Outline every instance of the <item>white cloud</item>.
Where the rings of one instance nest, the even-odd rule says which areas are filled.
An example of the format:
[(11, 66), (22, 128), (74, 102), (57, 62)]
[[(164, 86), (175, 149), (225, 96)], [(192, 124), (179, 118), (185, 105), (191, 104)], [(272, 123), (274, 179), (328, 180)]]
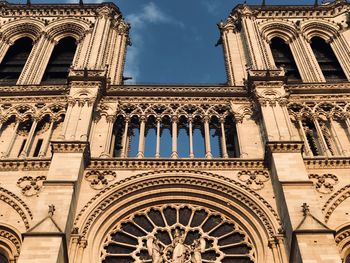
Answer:
[(149, 24), (154, 24), (161, 23), (168, 24), (179, 27), (183, 28), (184, 24), (180, 21), (175, 20), (174, 18), (164, 13), (153, 1), (143, 6), (143, 7), (139, 13), (135, 13), (129, 14), (126, 18), (127, 22), (131, 23), (131, 38), (133, 45), (128, 48), (127, 55), (126, 64), (125, 68), (124, 75), (128, 77), (133, 77), (132, 81), (135, 82), (137, 81), (140, 74), (139, 66), (140, 66), (139, 56), (143, 48), (143, 41), (142, 37), (145, 32), (144, 28)]
[(218, 9), (219, 7), (218, 3), (214, 0), (206, 0), (208, 1), (204, 1), (203, 3), (206, 8), (208, 12), (209, 13), (213, 15), (217, 15), (219, 11)]

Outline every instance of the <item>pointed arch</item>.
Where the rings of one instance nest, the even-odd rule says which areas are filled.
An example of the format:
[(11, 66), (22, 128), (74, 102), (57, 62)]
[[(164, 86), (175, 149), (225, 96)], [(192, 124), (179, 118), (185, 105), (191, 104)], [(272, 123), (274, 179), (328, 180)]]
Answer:
[[(78, 230), (82, 240), (86, 240), (89, 247), (94, 248), (90, 254), (87, 250), (84, 258), (90, 258), (97, 261), (102, 243), (113, 225), (130, 212), (136, 211), (140, 208), (165, 203), (192, 203), (196, 205), (209, 206), (214, 203), (217, 210), (236, 219), (243, 225), (245, 230), (249, 235), (258, 251), (258, 262), (264, 262), (268, 238), (278, 233), (281, 222), (271, 205), (255, 192), (235, 181), (222, 176), (204, 172), (182, 171), (173, 171), (165, 170), (140, 174), (121, 181), (104, 189), (89, 201), (77, 215), (74, 225)], [(132, 198), (132, 207), (129, 206)]]

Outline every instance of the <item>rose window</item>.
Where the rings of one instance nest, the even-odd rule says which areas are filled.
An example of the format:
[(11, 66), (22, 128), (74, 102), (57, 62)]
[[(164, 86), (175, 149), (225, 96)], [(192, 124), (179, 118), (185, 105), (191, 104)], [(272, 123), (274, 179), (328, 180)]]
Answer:
[(134, 262), (165, 263), (189, 263), (193, 262), (198, 263), (202, 262), (223, 263), (242, 263), (255, 262), (256, 255), (255, 250), (250, 239), (238, 224), (223, 215), (206, 208), (189, 205), (164, 205), (158, 207), (148, 208), (129, 216), (118, 224), (107, 237), (103, 245), (101, 256), (103, 263), (111, 263), (115, 262), (122, 263)]

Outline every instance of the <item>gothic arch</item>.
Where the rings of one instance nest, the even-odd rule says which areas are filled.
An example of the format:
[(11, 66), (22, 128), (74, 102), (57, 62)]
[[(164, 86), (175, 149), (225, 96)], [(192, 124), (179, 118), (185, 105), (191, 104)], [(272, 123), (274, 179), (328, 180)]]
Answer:
[(335, 24), (331, 22), (316, 20), (309, 20), (301, 24), (301, 31), (302, 33), (309, 42), (312, 38), (318, 36), (316, 37), (320, 37), (323, 39), (327, 42), (331, 41), (334, 38), (339, 35), (340, 27)]
[(276, 21), (270, 22), (270, 21), (261, 25), (261, 31), (264, 38), (269, 42), (275, 37), (278, 37), (282, 39), (287, 43), (289, 43), (293, 41), (297, 36), (298, 35), (297, 31), (295, 27), (292, 23), (290, 23), (283, 21)]
[[(225, 177), (205, 172), (193, 171), (173, 171), (165, 170), (140, 174), (118, 182), (104, 189), (89, 201), (77, 215), (74, 225), (81, 240), (86, 240), (89, 247), (97, 249), (84, 253), (84, 259), (90, 258), (98, 262), (99, 255), (102, 243), (113, 226), (130, 212), (153, 205), (162, 204), (180, 203), (197, 205), (207, 207), (214, 207), (218, 211), (236, 219), (252, 239), (258, 255), (258, 262), (265, 262), (266, 251), (268, 240), (278, 234), (278, 230), (281, 226), (281, 222), (271, 205), (255, 192), (235, 181)], [(133, 204), (130, 211), (129, 203)]]
[(336, 229), (335, 240), (337, 245), (340, 252), (341, 258), (344, 259), (349, 255), (350, 255), (350, 225), (349, 223), (339, 227)]
[(340, 204), (349, 198), (350, 198), (350, 184), (343, 187), (336, 192), (327, 200), (322, 209), (325, 215), (325, 222), (328, 222), (333, 213)]
[(16, 262), (16, 261), (19, 256), (21, 248), (21, 236), (19, 232), (15, 229), (12, 228), (12, 227), (2, 223), (0, 226), (0, 253), (6, 256), (6, 257), (9, 261), (10, 262)]
[(28, 230), (30, 226), (29, 223), (33, 218), (33, 215), (31, 211), (25, 202), (16, 195), (8, 190), (2, 187), (0, 187), (0, 200), (4, 202), (13, 208), (20, 216), (21, 217), (25, 227)]
[(69, 36), (74, 38), (78, 41), (84, 37), (86, 31), (88, 31), (90, 27), (90, 24), (80, 19), (72, 18), (64, 18), (66, 19), (58, 20), (54, 21), (47, 26), (46, 31), (49, 37), (55, 41), (57, 42), (63, 38), (67, 37)]
[(14, 20), (14, 21), (7, 23), (3, 25), (0, 32), (1, 36), (13, 43), (18, 39), (22, 38), (23, 37), (28, 37), (35, 41), (39, 38), (41, 34), (44, 30), (44, 24), (41, 20), (30, 18), (24, 18), (22, 19)]

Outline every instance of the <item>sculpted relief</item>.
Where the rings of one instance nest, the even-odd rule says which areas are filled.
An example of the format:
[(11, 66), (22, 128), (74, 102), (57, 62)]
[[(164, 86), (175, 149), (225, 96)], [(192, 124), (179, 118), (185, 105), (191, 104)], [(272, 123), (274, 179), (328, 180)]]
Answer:
[(171, 244), (164, 247), (160, 241), (152, 235), (147, 238), (147, 247), (149, 255), (152, 257), (152, 263), (161, 263), (165, 262), (170, 263), (188, 263), (186, 262), (198, 263), (202, 262), (201, 253), (205, 252), (205, 248), (206, 244), (204, 238), (195, 239), (191, 245), (185, 245), (185, 236), (183, 232), (179, 229), (175, 229), (174, 237)]
[(225, 216), (209, 209), (197, 206), (180, 204), (173, 204), (149, 208), (139, 211), (119, 222), (106, 238), (101, 255), (102, 262), (107, 263), (115, 262), (160, 263), (194, 263), (209, 262), (216, 263), (255, 262), (256, 254), (255, 250), (250, 239), (240, 226)]

